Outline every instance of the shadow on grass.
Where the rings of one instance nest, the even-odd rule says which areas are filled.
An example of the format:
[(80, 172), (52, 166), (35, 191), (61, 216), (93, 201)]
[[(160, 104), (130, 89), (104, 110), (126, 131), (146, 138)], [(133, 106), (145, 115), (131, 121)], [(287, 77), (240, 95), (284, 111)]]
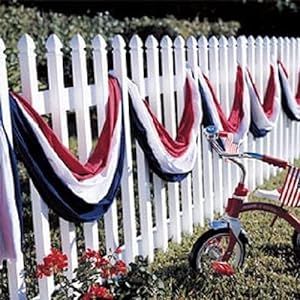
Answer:
[(283, 267), (282, 272), (288, 273), (291, 275), (298, 275), (299, 277), (300, 261), (298, 257), (296, 256), (292, 246), (288, 244), (282, 244), (284, 243), (276, 244), (267, 243), (263, 245), (257, 249), (264, 255), (276, 258), (279, 258), (283, 260), (282, 267)]

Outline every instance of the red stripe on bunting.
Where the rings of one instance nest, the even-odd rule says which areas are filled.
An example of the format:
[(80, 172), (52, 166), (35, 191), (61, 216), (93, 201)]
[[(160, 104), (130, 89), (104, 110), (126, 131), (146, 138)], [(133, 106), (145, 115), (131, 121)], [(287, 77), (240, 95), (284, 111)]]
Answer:
[(243, 72), (240, 66), (238, 66), (235, 87), (235, 93), (233, 105), (228, 121), (231, 131), (235, 132), (237, 131), (242, 120), (244, 116), (243, 107), (243, 93), (244, 87)]
[(298, 83), (297, 87), (296, 100), (297, 104), (300, 105), (300, 73), (298, 73)]
[[(297, 104), (299, 104), (300, 106), (300, 73), (298, 73), (298, 82), (296, 96), (295, 96)], [(278, 63), (281, 67), (286, 77), (288, 78), (288, 73), (285, 67), (281, 61), (278, 61)]]
[(264, 111), (268, 118), (269, 118), (272, 116), (274, 108), (276, 89), (275, 79), (275, 75), (273, 66), (270, 66), (270, 76), (268, 82), (266, 91), (264, 99), (263, 107)]
[(243, 72), (240, 66), (238, 66), (237, 71), (235, 86), (235, 92), (234, 99), (231, 112), (229, 118), (227, 119), (215, 94), (213, 88), (210, 83), (210, 82), (206, 76), (204, 76), (211, 93), (221, 122), (223, 127), (223, 131), (235, 133), (238, 129), (241, 122), (244, 116), (243, 107), (243, 93), (244, 87)]
[(44, 134), (53, 149), (78, 180), (83, 180), (91, 177), (102, 171), (106, 166), (108, 162), (108, 159), (111, 148), (111, 143), (113, 134), (116, 124), (120, 107), (121, 97), (121, 92), (117, 80), (110, 77), (109, 80), (109, 96), (106, 111), (106, 119), (94, 150), (86, 163), (82, 164), (60, 141), (58, 137), (38, 113), (33, 108), (25, 98), (13, 92), (14, 99), (18, 100), (38, 125)]
[[(274, 67), (270, 65), (270, 74), (267, 85), (266, 92), (264, 96), (263, 105), (261, 105), (261, 101), (259, 101), (259, 103), (262, 107), (267, 117), (269, 118), (272, 116), (274, 108), (276, 90), (275, 77)], [(258, 99), (260, 100), (260, 97), (252, 77), (248, 69), (248, 74), (255, 93)]]
[(192, 101), (193, 101), (192, 89), (191, 84), (188, 79), (186, 79), (185, 86), (185, 104), (183, 114), (179, 126), (177, 136), (175, 140), (170, 136), (168, 132), (158, 120), (152, 111), (148, 103), (145, 100), (144, 103), (152, 119), (161, 141), (163, 144), (167, 152), (174, 157), (178, 157), (182, 155), (187, 149), (189, 145), (190, 139), (195, 118), (194, 113)]

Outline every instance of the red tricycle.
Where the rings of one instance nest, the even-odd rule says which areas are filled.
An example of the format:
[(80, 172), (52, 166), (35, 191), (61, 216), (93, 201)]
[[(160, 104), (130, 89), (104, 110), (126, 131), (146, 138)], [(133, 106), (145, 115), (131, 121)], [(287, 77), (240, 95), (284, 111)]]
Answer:
[[(218, 131), (215, 126), (209, 126), (204, 129), (204, 133), (210, 144), (213, 150), (217, 152), (220, 157), (229, 161), (238, 166), (241, 172), (241, 176), (232, 196), (227, 202), (227, 206), (223, 217), (210, 223), (211, 228), (198, 238), (193, 247), (189, 257), (191, 266), (196, 270), (202, 272), (204, 271), (204, 266), (210, 266), (216, 271), (221, 270), (224, 266), (232, 270), (241, 267), (245, 258), (245, 252), (248, 241), (247, 234), (243, 228), (239, 218), (241, 213), (252, 211), (263, 211), (275, 215), (271, 227), (277, 218), (281, 218), (288, 222), (294, 229), (294, 233), (292, 237), (292, 242), (296, 255), (300, 260), (300, 220), (283, 207), (288, 206), (299, 206), (300, 202), (300, 169), (291, 165), (286, 161), (269, 156), (251, 152), (237, 153), (230, 153), (225, 151), (220, 139), (226, 137), (228, 133)], [(242, 163), (242, 159), (256, 159), (277, 167), (288, 170), (283, 187), (279, 190), (271, 191), (257, 190), (255, 195), (259, 197), (277, 200), (279, 204), (264, 202), (246, 202), (248, 194), (248, 190), (245, 185), (246, 169)]]

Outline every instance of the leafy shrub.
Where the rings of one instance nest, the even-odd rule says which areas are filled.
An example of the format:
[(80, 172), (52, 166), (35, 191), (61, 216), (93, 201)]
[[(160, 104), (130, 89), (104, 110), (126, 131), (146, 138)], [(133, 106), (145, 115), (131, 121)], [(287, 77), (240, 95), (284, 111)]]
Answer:
[(17, 43), (20, 37), (25, 33), (29, 33), (36, 43), (36, 50), (39, 78), (41, 82), (41, 89), (47, 86), (47, 74), (45, 52), (45, 42), (47, 38), (51, 33), (55, 33), (61, 40), (64, 46), (63, 51), (65, 55), (65, 80), (67, 85), (71, 83), (71, 70), (69, 41), (76, 33), (80, 33), (87, 43), (88, 57), (88, 64), (91, 65), (90, 42), (95, 35), (101, 34), (105, 40), (109, 43), (112, 37), (117, 34), (122, 34), (127, 41), (135, 33), (139, 34), (144, 38), (150, 34), (154, 34), (157, 38), (161, 38), (165, 34), (169, 34), (172, 38), (180, 34), (185, 37), (192, 35), (197, 36), (202, 35), (235, 35), (240, 27), (238, 22), (224, 22), (220, 20), (217, 22), (211, 23), (206, 20), (202, 22), (197, 18), (191, 21), (185, 20), (178, 20), (172, 16), (159, 19), (151, 17), (116, 19), (107, 12), (98, 12), (95, 16), (81, 15), (66, 15), (61, 13), (40, 11), (36, 8), (28, 8), (21, 5), (11, 5), (7, 6), (2, 4), (0, 7), (0, 24), (1, 32), (0, 37), (5, 41), (8, 66), (9, 85), (13, 88), (20, 88), (18, 65), (18, 54)]
[(43, 262), (37, 266), (37, 277), (41, 278), (54, 275), (57, 283), (56, 289), (52, 294), (52, 299), (65, 299), (67, 298), (89, 300), (94, 299), (104, 300), (123, 299), (149, 299), (149, 297), (158, 297), (163, 295), (164, 289), (164, 285), (149, 269), (147, 260), (137, 256), (135, 263), (131, 263), (128, 267), (123, 260), (118, 259), (118, 255), (122, 250), (118, 248), (113, 252), (103, 257), (98, 251), (88, 249), (81, 258), (79, 266), (74, 271), (74, 278), (68, 279), (64, 273), (68, 267), (68, 257), (58, 249), (52, 248), (50, 254), (43, 258)]

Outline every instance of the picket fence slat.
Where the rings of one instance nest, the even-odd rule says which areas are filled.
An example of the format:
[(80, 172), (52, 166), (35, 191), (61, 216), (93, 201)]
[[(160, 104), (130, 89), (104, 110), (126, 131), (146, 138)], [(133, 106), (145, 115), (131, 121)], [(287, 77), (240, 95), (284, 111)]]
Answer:
[[(198, 68), (210, 79), (223, 110), (228, 118), (232, 107), (235, 88), (236, 71), (238, 65), (250, 71), (262, 102), (266, 91), (271, 63), (276, 65), (277, 60), (282, 61), (288, 72), (292, 93), (296, 94), (299, 77), (300, 51), (300, 38), (274, 37), (249, 36), (212, 38), (200, 37), (198, 41), (192, 36), (185, 40), (179, 36), (173, 41), (166, 35), (159, 41), (152, 36), (148, 36), (144, 44), (138, 35), (132, 37), (127, 47), (123, 38), (119, 35), (112, 39), (112, 50), (108, 50), (106, 42), (101, 35), (96, 35), (92, 41), (92, 52), (94, 85), (88, 82), (85, 42), (79, 34), (75, 35), (70, 42), (71, 50), (73, 87), (65, 87), (64, 76), (62, 44), (56, 35), (50, 35), (46, 42), (46, 52), (49, 89), (40, 91), (36, 65), (35, 44), (31, 37), (25, 34), (18, 43), (22, 93), (30, 102), (40, 115), (49, 113), (54, 131), (65, 146), (69, 147), (67, 111), (74, 112), (76, 117), (78, 144), (78, 153), (80, 161), (85, 162), (89, 156), (92, 148), (90, 108), (96, 109), (98, 133), (102, 130), (105, 118), (108, 95), (108, 62), (112, 53), (113, 71), (121, 86), (125, 133), (125, 157), (120, 199), (116, 199), (104, 217), (104, 222), (94, 222), (83, 225), (85, 248), (92, 248), (96, 250), (105, 242), (106, 252), (110, 251), (121, 245), (123, 249), (122, 258), (129, 264), (137, 254), (147, 256), (151, 263), (154, 258), (155, 249), (167, 250), (169, 239), (180, 244), (183, 233), (192, 234), (194, 225), (203, 226), (207, 220), (213, 220), (215, 212), (222, 213), (227, 200), (239, 178), (238, 170), (218, 158), (212, 151), (200, 127), (199, 133), (196, 163), (191, 173), (181, 183), (167, 183), (151, 171), (141, 147), (132, 137), (129, 111), (128, 76), (138, 87), (141, 97), (149, 102), (150, 108), (174, 139), (184, 108), (186, 68), (190, 68), (196, 81)], [(300, 133), (300, 122), (291, 121), (282, 110), (273, 130), (265, 138), (254, 138), (250, 132), (241, 147), (242, 151), (265, 153), (287, 159), (291, 162), (300, 155), (300, 150), (297, 146)], [(50, 228), (47, 205), (44, 203), (31, 182), (30, 189), (36, 258), (36, 262), (40, 263), (51, 247)], [(17, 261), (8, 263), (9, 299), (26, 299), (28, 292), (25, 285), (23, 254), (19, 252)], [(60, 218), (60, 234), (62, 249), (69, 257), (70, 267), (67, 275), (71, 278), (73, 269), (78, 265), (76, 226)], [(0, 97), (4, 125), (11, 140), (11, 125), (9, 115), (8, 91), (5, 50), (5, 45), (0, 38)], [(245, 165), (248, 171), (247, 182), (251, 190), (271, 176), (276, 174), (277, 169), (254, 161), (246, 161)], [(38, 280), (38, 294), (35, 299), (50, 299), (54, 286), (53, 276)]]
[[(96, 35), (92, 41), (93, 55), (94, 78), (95, 82), (95, 91), (93, 99), (95, 99), (95, 104), (97, 108), (97, 116), (98, 134), (100, 133), (103, 127), (106, 112), (105, 109), (107, 103), (108, 95), (108, 65), (107, 58), (106, 43), (104, 39), (101, 35)], [(118, 227), (117, 204), (115, 199), (107, 212), (104, 217), (105, 243), (107, 252), (116, 249), (119, 244)]]
[[(146, 48), (146, 55), (147, 77), (152, 80), (146, 81), (146, 88), (150, 106), (157, 119), (161, 122), (162, 118), (160, 96), (159, 64), (158, 47), (158, 43), (154, 36), (150, 35), (146, 40), (145, 44)], [(155, 215), (157, 232), (156, 237), (156, 245), (165, 252), (169, 244), (168, 243), (169, 233), (168, 229), (167, 220), (167, 214), (166, 191), (165, 186), (162, 180), (155, 174), (153, 174), (153, 200), (155, 208)]]
[[(213, 182), (214, 196), (214, 211), (218, 213), (223, 213), (223, 173), (222, 168), (223, 164), (217, 153), (213, 151), (213, 174), (214, 178)], [(208, 53), (209, 57), (209, 78), (213, 85), (217, 99), (220, 99), (219, 75), (219, 55), (218, 46), (219, 46), (217, 38), (213, 36), (209, 40), (209, 49)]]
[[(22, 93), (31, 103), (34, 108), (37, 99), (38, 87), (37, 71), (35, 58), (37, 57), (34, 52), (35, 46), (34, 42), (29, 35), (25, 34), (20, 40), (18, 44), (21, 75)], [(50, 251), (50, 229), (48, 217), (48, 209), (41, 199), (32, 182), (30, 182), (30, 189), (32, 208), (32, 214), (34, 230), (35, 234), (34, 237), (36, 248), (36, 258), (39, 263), (41, 262), (43, 257)], [(44, 299), (50, 299), (51, 291), (53, 284), (53, 277), (49, 277), (38, 280), (40, 292), (44, 295)]]
[[(253, 79), (254, 79), (255, 69), (256, 68), (255, 63), (255, 40), (253, 36), (249, 36), (247, 40), (247, 66), (250, 73)], [(248, 150), (252, 152), (257, 152), (256, 149), (257, 142), (251, 132), (248, 136)], [(248, 170), (249, 174), (256, 174), (257, 168), (259, 167), (257, 163), (253, 160), (252, 160), (248, 162)], [(249, 187), (252, 191), (255, 187), (255, 176), (249, 176)]]
[[(141, 237), (142, 248), (141, 253), (144, 257), (148, 257), (149, 261), (152, 262), (154, 258), (154, 243), (152, 211), (152, 204), (150, 194), (150, 187), (149, 168), (148, 163), (142, 150), (138, 143), (136, 141), (137, 170), (138, 186), (138, 194), (140, 215)], [(130, 56), (132, 79), (137, 85), (139, 89), (141, 97), (145, 99), (144, 65), (143, 56), (143, 43), (139, 36), (135, 35), (131, 39), (129, 44), (130, 48)]]
[[(227, 118), (230, 112), (230, 104), (228, 82), (228, 41), (225, 36), (221, 36), (219, 40), (219, 72), (221, 76), (219, 76), (220, 92), (220, 99), (222, 107)], [(223, 172), (223, 186), (222, 205), (225, 206), (226, 204), (227, 198), (231, 196), (232, 190), (232, 180), (231, 176), (232, 168), (231, 164), (224, 163), (222, 168)]]
[[(194, 168), (191, 175), (188, 175), (181, 184), (182, 192), (181, 194), (183, 206), (183, 232), (190, 234), (193, 232), (193, 224), (204, 224), (203, 197), (203, 193), (201, 157), (201, 149), (199, 144), (197, 151), (197, 156)], [(176, 42), (178, 47), (177, 51), (181, 50), (180, 59), (177, 55), (175, 58), (175, 69), (177, 65), (177, 76), (185, 75), (185, 51), (184, 47), (185, 43), (182, 37), (178, 37), (175, 41), (175, 51), (176, 49)], [(189, 37), (186, 43), (188, 58), (191, 64), (188, 65), (189, 71), (195, 71), (195, 64), (197, 61), (197, 40), (193, 37)], [(181, 80), (177, 79), (177, 84), (182, 86), (178, 86), (177, 99), (177, 105), (179, 102), (183, 108), (184, 98), (183, 89), (185, 81), (185, 77), (181, 77)], [(192, 185), (192, 181), (199, 183), (196, 185)], [(179, 117), (182, 113), (177, 112)], [(200, 127), (198, 133), (200, 137)]]
[[(202, 140), (202, 149), (199, 145), (198, 160), (196, 165), (201, 171), (201, 163), (202, 165), (202, 171), (205, 176), (198, 182), (202, 182), (203, 187), (204, 215), (208, 220), (212, 220), (214, 215), (213, 189), (213, 177), (212, 158), (212, 154), (209, 143), (203, 134), (203, 128), (201, 128), (199, 136)], [(195, 53), (188, 54), (188, 61), (194, 71), (197, 70), (199, 65), (201, 71), (208, 77), (208, 42), (205, 36), (201, 36), (198, 41), (198, 55), (193, 54)], [(200, 161), (202, 156), (202, 162)], [(197, 80), (197, 76), (195, 79)], [(194, 184), (193, 187), (194, 190)]]
[[(22, 299), (20, 300), (26, 299), (26, 287), (23, 274), (24, 266), (23, 255), (19, 249), (17, 252), (17, 259), (13, 261), (8, 261), (7, 266), (8, 272), (7, 276), (9, 281), (9, 290), (10, 298), (13, 300)], [(0, 39), (0, 74), (1, 72), (0, 81), (0, 99), (2, 116), (3, 124), (9, 139), (12, 143), (12, 131), (11, 124), (9, 107), (8, 88), (8, 80), (6, 66), (6, 56), (4, 53), (5, 49), (5, 45), (2, 39)], [(1, 263), (0, 266), (2, 268)]]
[[(160, 65), (161, 63), (162, 79), (163, 111), (164, 123), (165, 127), (171, 136), (172, 138), (176, 138), (176, 129), (174, 88), (173, 75), (174, 77), (173, 62), (172, 42), (169, 36), (164, 36), (162, 39), (160, 44), (161, 48)], [(179, 212), (180, 212), (179, 193), (179, 184), (175, 182), (176, 183), (168, 183), (167, 192), (168, 190), (169, 216), (171, 224), (171, 230), (169, 233), (172, 237), (173, 242), (181, 243), (181, 224)]]
[(126, 56), (124, 39), (120, 35), (116, 35), (112, 41), (113, 51), (113, 58), (114, 70), (122, 89), (122, 99), (124, 120), (125, 142), (124, 164), (121, 182), (122, 205), (123, 217), (125, 248), (125, 260), (127, 263), (133, 261), (137, 254), (136, 229), (135, 207), (134, 198), (134, 192), (132, 163), (131, 142), (130, 132), (131, 133), (130, 125), (128, 96), (127, 77)]

